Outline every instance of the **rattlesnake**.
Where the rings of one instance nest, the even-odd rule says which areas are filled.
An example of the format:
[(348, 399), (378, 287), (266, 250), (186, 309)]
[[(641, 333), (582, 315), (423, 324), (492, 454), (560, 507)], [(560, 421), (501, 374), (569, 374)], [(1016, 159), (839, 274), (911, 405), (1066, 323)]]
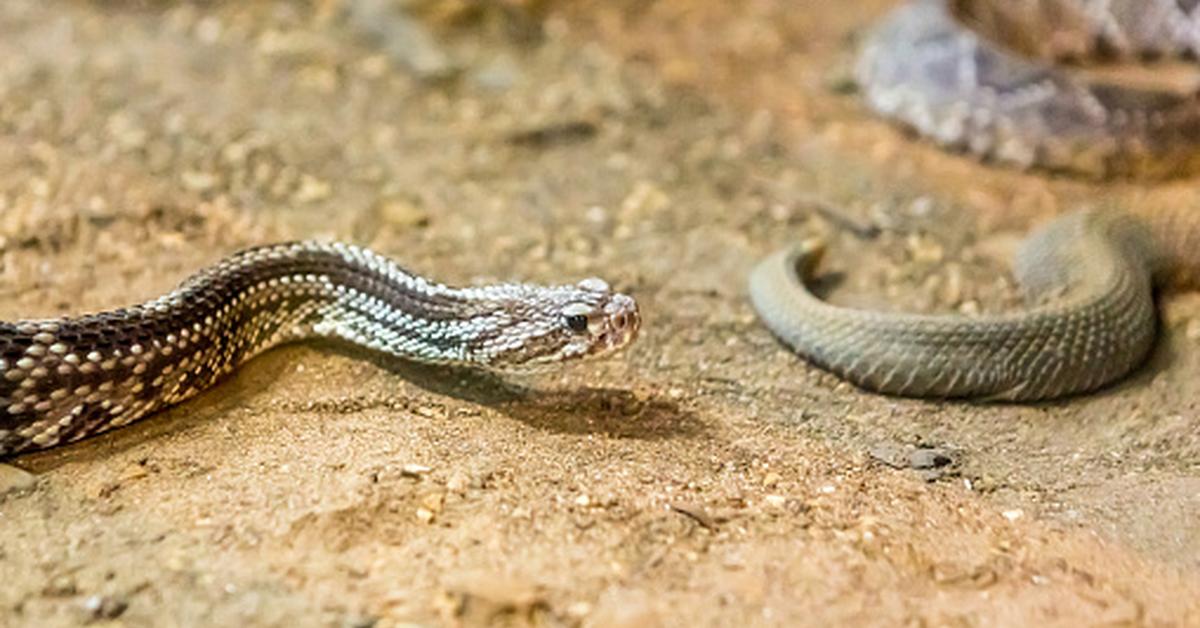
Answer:
[(1133, 87), (1087, 80), (1051, 62), (1064, 59), (1092, 62), (1109, 58), (1193, 57), (1200, 53), (1200, 12), (1192, 0), (915, 0), (889, 13), (867, 36), (857, 66), (857, 78), (868, 106), (879, 114), (898, 121), (946, 147), (963, 150), (980, 157), (1025, 168), (1036, 167), (1098, 177), (1126, 176), (1165, 177), (1200, 169), (1200, 99), (1195, 94)]
[(258, 247), (238, 253), (191, 277), (172, 293), (137, 306), (74, 318), (0, 322), (0, 457), (69, 442), (127, 424), (200, 393), (256, 355), (282, 343), (318, 337), (333, 338), (417, 362), (455, 365), (505, 371), (557, 365), (616, 352), (635, 338), (641, 321), (636, 302), (594, 277), (569, 285), (502, 284), (455, 289), (411, 274), (381, 255), (343, 243), (293, 242)]

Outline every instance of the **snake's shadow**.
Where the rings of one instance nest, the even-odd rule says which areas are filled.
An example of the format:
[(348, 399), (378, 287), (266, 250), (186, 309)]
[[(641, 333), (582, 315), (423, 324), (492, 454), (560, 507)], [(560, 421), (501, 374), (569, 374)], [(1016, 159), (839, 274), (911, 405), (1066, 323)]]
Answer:
[(822, 300), (828, 300), (829, 298), (836, 289), (846, 282), (847, 276), (847, 272), (836, 270), (819, 270), (805, 281), (813, 295)]
[[(642, 398), (628, 390), (590, 387), (559, 390), (549, 390), (528, 386), (485, 371), (418, 364), (339, 342), (323, 340), (307, 343), (314, 348), (369, 363), (401, 377), (411, 384), (434, 394), (488, 407), (537, 429), (549, 432), (575, 434), (602, 434), (610, 437), (646, 440), (699, 437), (709, 430), (696, 414), (672, 401), (654, 398)], [(262, 382), (277, 379), (287, 366), (284, 361), (259, 358), (242, 368), (267, 370), (228, 378), (197, 397), (122, 428), (73, 443), (0, 461), (16, 465), (36, 473), (43, 473), (65, 463), (108, 456), (146, 441), (189, 430), (202, 421), (236, 410), (250, 396), (262, 391)]]
[(602, 387), (588, 387), (565, 389), (544, 389), (524, 382), (536, 380), (536, 376), (500, 376), (488, 371), (456, 367), (424, 365), (334, 341), (317, 341), (313, 347), (367, 362), (401, 377), (411, 384), (435, 394), (489, 407), (537, 429), (559, 433), (584, 434), (604, 434), (612, 437), (648, 440), (698, 437), (709, 430), (695, 413), (670, 400), (652, 397), (644, 398), (628, 390)]

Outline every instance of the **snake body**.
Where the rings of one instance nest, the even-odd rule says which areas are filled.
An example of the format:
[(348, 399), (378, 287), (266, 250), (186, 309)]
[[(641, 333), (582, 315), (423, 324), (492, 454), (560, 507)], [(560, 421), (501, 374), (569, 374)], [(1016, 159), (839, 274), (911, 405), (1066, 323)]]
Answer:
[(137, 306), (75, 318), (0, 323), (0, 457), (66, 443), (130, 423), (201, 392), (257, 354), (283, 343), (317, 337), (334, 338), (413, 361), (505, 370), (528, 369), (594, 357), (620, 349), (635, 337), (641, 322), (636, 303), (595, 277), (562, 287), (513, 284), (452, 288), (409, 273), (372, 251), (340, 243), (294, 242), (253, 248), (234, 255), (191, 277), (169, 294)]
[(1200, 168), (1200, 100), (1195, 95), (1085, 80), (1051, 62), (1063, 58), (1091, 61), (1107, 57), (1196, 56), (1200, 49), (1200, 14), (1195, 3), (1172, 0), (914, 0), (885, 17), (866, 38), (857, 67), (857, 75), (867, 106), (944, 146), (1022, 168), (1037, 167), (1096, 177), (1127, 176), (1168, 177)]
[(1153, 290), (1156, 284), (1187, 284), (1195, 281), (1195, 256), (1200, 236), (1184, 214), (1161, 215), (1151, 220), (1114, 211), (1090, 210), (1065, 215), (1030, 236), (1020, 245), (1014, 272), (1031, 307), (1023, 311), (970, 317), (869, 311), (829, 305), (811, 293), (806, 284), (820, 258), (822, 247), (811, 243), (780, 251), (761, 262), (750, 275), (750, 296), (762, 320), (781, 339), (812, 362), (868, 390), (903, 396), (1011, 400), (1038, 400), (1091, 391), (1121, 378), (1144, 360), (1154, 342), (1157, 325)]
[[(1200, 167), (1200, 97), (1086, 81), (1054, 63), (1061, 60), (1092, 61), (1105, 57), (1199, 56), (1200, 52), (1200, 4), (1194, 0), (913, 0), (892, 11), (866, 38), (856, 71), (868, 107), (945, 146), (1004, 163), (1104, 177), (1123, 175), (1171, 176)], [(1086, 392), (1116, 381), (1144, 360), (1154, 342), (1157, 324), (1153, 295), (1156, 284), (1195, 284), (1200, 237), (1195, 219), (1178, 210), (1144, 218), (1113, 211), (1084, 211), (1061, 217), (1025, 240), (1018, 254), (1014, 270), (1029, 305), (1024, 311), (972, 317), (867, 311), (833, 306), (812, 295), (806, 284), (824, 248), (812, 243), (780, 251), (761, 262), (750, 275), (750, 294), (756, 310), (776, 335), (809, 360), (869, 390), (905, 396), (1036, 400)]]

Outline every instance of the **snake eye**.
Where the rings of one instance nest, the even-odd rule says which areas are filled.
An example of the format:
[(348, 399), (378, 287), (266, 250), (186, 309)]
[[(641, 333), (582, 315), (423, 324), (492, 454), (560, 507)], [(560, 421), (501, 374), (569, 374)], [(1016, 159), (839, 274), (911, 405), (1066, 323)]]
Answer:
[(571, 331), (581, 334), (587, 332), (591, 318), (594, 314), (594, 309), (588, 305), (581, 303), (573, 303), (564, 307), (562, 311), (563, 319), (566, 325)]
[(588, 316), (581, 314), (577, 314), (573, 315), (568, 315), (564, 318), (569, 329), (577, 333), (583, 333), (587, 331), (588, 327)]

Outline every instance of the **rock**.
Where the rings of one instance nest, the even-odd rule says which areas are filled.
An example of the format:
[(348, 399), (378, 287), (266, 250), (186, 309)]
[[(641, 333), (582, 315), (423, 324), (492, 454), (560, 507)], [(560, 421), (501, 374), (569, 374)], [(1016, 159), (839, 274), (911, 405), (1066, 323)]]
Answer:
[(430, 215), (426, 210), (420, 207), (417, 203), (401, 197), (382, 198), (375, 206), (375, 211), (383, 223), (389, 225), (404, 229), (424, 227), (430, 225)]
[(900, 445), (891, 443), (874, 446), (868, 452), (871, 458), (885, 465), (895, 469), (900, 469), (907, 468), (910, 464), (904, 447)]
[(409, 478), (419, 478), (424, 475), (429, 473), (432, 469), (430, 467), (414, 463), (406, 463), (401, 468), (401, 476)]
[(908, 466), (913, 469), (922, 470), (939, 468), (947, 465), (953, 462), (953, 459), (946, 453), (941, 450), (932, 448), (918, 448), (910, 453), (908, 459)]
[(446, 487), (448, 491), (460, 494), (465, 493), (470, 486), (470, 479), (465, 473), (458, 471), (453, 473), (447, 482)]
[(294, 200), (299, 203), (311, 203), (327, 199), (332, 194), (332, 187), (329, 183), (306, 174), (301, 176), (299, 186), (293, 196)]
[(955, 461), (949, 453), (942, 449), (927, 447), (919, 447), (915, 448), (897, 443), (886, 443), (871, 448), (868, 453), (874, 459), (894, 469), (909, 469), (917, 471), (920, 478), (927, 482), (932, 482), (942, 478), (947, 471), (946, 467)]
[(93, 620), (112, 619), (120, 616), (128, 607), (128, 602), (123, 598), (119, 596), (110, 596), (94, 595), (87, 598), (83, 603), (84, 608)]
[(14, 466), (4, 464), (0, 464), (0, 497), (7, 495), (11, 493), (16, 493), (32, 489), (35, 485), (37, 480), (37, 476), (29, 472)]

